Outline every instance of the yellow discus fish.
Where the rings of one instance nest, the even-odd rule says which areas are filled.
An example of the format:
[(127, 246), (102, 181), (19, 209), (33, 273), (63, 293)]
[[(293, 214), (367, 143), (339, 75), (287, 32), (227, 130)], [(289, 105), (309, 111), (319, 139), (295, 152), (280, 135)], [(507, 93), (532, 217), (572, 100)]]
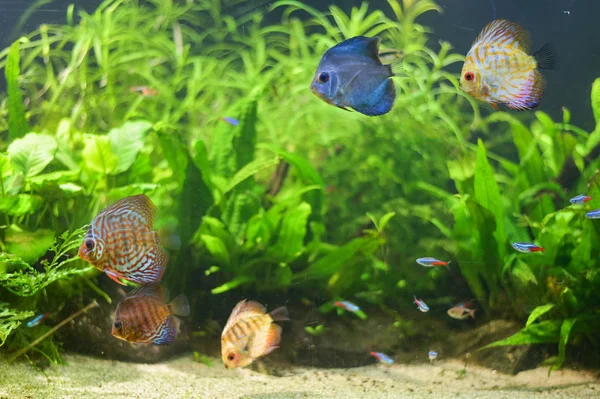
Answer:
[(286, 307), (280, 307), (267, 314), (265, 307), (258, 302), (241, 300), (234, 308), (223, 331), (221, 340), (222, 358), (226, 368), (244, 367), (252, 363), (254, 359), (270, 353), (279, 347), (281, 336), (281, 327), (273, 322), (275, 321), (289, 320)]
[(499, 104), (504, 104), (508, 107), (515, 110), (525, 110), (532, 109), (538, 106), (542, 97), (545, 86), (545, 79), (538, 69), (555, 69), (558, 65), (558, 58), (550, 42), (533, 55), (529, 55), (531, 45), (529, 35), (521, 26), (513, 22), (501, 19), (490, 22), (479, 35), (473, 44), (466, 57), (461, 74), (460, 89), (477, 99), (489, 103), (494, 109), (499, 110)]

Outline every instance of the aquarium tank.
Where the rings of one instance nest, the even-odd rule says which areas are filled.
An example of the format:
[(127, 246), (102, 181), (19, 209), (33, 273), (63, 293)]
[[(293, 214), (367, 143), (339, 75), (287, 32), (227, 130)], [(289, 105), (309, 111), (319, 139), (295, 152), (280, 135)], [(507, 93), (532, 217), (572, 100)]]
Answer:
[(536, 398), (600, 398), (600, 59), (597, 20), (600, 2), (568, 0), (99, 0), (0, 1), (0, 387), (0, 398)]

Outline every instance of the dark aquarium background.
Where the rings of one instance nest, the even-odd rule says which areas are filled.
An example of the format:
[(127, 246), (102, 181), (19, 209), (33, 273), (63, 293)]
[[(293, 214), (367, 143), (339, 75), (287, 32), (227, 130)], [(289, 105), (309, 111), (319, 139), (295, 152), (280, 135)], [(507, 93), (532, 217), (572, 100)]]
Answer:
[[(156, 363), (178, 355), (193, 356), (196, 362), (221, 367), (221, 333), (232, 309), (241, 299), (254, 299), (271, 310), (285, 305), (289, 312), (280, 347), (252, 369), (275, 375), (283, 367), (351, 368), (373, 364), (375, 350), (409, 365), (433, 364), (431, 349), (442, 358), (473, 362), (509, 374), (538, 367), (598, 370), (600, 313), (600, 227), (595, 210), (600, 209), (600, 61), (599, 2), (579, 0), (414, 0), (328, 1), (177, 0), (0, 1), (0, 314), (0, 355), (9, 362), (27, 359), (40, 367), (62, 362), (65, 353), (78, 353), (104, 359)], [(169, 262), (161, 282), (174, 296), (185, 294), (191, 305), (191, 315), (182, 318), (181, 331), (172, 345), (133, 345), (113, 337), (115, 308), (136, 283), (117, 284), (93, 263), (77, 257), (85, 233), (99, 212), (120, 199), (145, 193), (158, 208), (153, 227), (177, 232), (179, 245), (168, 248)], [(532, 36), (534, 52), (550, 41), (560, 57), (560, 69), (542, 72), (548, 82), (540, 107), (530, 111), (496, 111), (459, 90), (460, 72), (471, 43), (494, 16), (520, 23)], [(390, 113), (372, 118), (338, 109), (320, 100), (308, 90), (322, 55), (335, 44), (356, 35), (381, 36), (384, 48), (405, 50), (402, 75), (392, 78), (399, 94)], [(427, 257), (439, 259), (434, 268), (415, 260)], [(342, 300), (359, 305), (360, 312), (343, 309)], [(539, 251), (525, 253), (514, 243), (525, 243)], [(430, 311), (418, 310), (415, 299), (424, 300)], [(46, 314), (38, 325), (30, 320)], [(591, 198), (574, 201), (581, 193)]]

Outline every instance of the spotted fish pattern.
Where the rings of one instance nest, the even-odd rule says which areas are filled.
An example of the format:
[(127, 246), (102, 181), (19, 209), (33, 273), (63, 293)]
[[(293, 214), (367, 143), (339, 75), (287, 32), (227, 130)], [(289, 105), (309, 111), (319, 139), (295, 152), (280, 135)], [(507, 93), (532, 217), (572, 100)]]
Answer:
[(79, 256), (100, 270), (105, 272), (110, 278), (119, 283), (119, 278), (142, 284), (160, 282), (168, 261), (168, 255), (160, 244), (158, 234), (153, 228), (153, 221), (156, 214), (156, 208), (150, 199), (143, 194), (121, 199), (102, 211), (95, 217), (90, 226), (79, 249)]
[(526, 110), (535, 108), (539, 105), (545, 88), (545, 79), (538, 69), (555, 69), (559, 60), (551, 45), (547, 44), (534, 54), (530, 56), (531, 41), (528, 33), (519, 25), (513, 22), (505, 20), (496, 20), (489, 23), (476, 39), (466, 57), (461, 74), (461, 89), (479, 100), (489, 103), (494, 109), (499, 109), (498, 105), (503, 104), (514, 110)]

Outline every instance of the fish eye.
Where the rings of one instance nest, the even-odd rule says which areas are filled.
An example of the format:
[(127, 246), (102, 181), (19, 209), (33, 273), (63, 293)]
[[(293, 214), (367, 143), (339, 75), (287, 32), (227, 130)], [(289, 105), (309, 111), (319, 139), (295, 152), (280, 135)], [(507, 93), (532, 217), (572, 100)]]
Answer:
[(235, 355), (234, 353), (229, 353), (231, 354), (228, 354), (227, 358), (230, 362), (231, 361), (235, 360)]
[(86, 240), (85, 242), (85, 246), (88, 250), (92, 250), (94, 247), (94, 241), (92, 240)]
[(120, 321), (115, 321), (114, 326), (117, 330), (121, 329), (122, 327), (122, 322)]
[(474, 78), (474, 74), (471, 72), (466, 72), (464, 76), (466, 81), (472, 81)]
[(323, 72), (318, 77), (319, 82), (323, 83), (327, 83), (329, 81), (330, 77), (329, 73)]

